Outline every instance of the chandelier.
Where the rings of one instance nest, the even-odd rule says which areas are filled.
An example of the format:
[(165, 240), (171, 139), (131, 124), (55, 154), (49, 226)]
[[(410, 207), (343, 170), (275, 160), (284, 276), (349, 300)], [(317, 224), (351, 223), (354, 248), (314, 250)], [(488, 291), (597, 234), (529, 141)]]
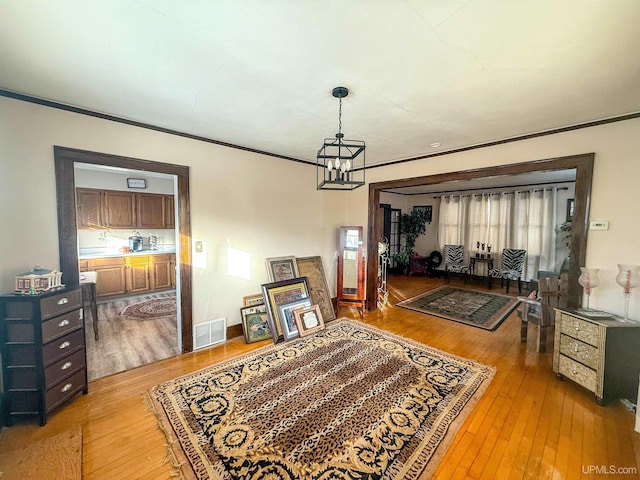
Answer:
[[(332, 90), (332, 96), (339, 99), (339, 115), (338, 132), (334, 138), (325, 138), (322, 146), (317, 153), (317, 190), (353, 190), (365, 184), (365, 170), (366, 166), (365, 153), (366, 146), (364, 141), (354, 140), (345, 140), (342, 131), (342, 99), (348, 95), (349, 91), (346, 87), (337, 87)], [(361, 160), (362, 164), (357, 163)]]

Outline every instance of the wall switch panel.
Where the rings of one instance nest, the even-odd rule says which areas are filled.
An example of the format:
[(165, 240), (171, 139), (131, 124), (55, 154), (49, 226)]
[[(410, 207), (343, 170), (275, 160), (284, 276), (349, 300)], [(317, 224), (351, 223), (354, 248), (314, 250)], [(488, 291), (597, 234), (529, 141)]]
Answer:
[(599, 230), (603, 231), (609, 229), (609, 222), (607, 221), (591, 221), (590, 224), (590, 230)]

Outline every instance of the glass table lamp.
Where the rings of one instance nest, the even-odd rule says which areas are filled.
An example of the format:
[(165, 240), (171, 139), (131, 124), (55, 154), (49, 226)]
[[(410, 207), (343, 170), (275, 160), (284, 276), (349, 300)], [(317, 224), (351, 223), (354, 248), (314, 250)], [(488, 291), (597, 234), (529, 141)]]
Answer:
[(578, 279), (578, 283), (583, 287), (585, 292), (587, 296), (587, 301), (586, 308), (589, 308), (589, 304), (591, 292), (594, 287), (598, 286), (599, 282), (598, 275), (599, 269), (593, 268), (584, 267), (580, 267), (581, 273)]
[(640, 266), (618, 264), (619, 272), (616, 277), (616, 281), (623, 289), (625, 297), (625, 302), (624, 319), (628, 321), (628, 309), (631, 293), (631, 289), (637, 287), (640, 283)]

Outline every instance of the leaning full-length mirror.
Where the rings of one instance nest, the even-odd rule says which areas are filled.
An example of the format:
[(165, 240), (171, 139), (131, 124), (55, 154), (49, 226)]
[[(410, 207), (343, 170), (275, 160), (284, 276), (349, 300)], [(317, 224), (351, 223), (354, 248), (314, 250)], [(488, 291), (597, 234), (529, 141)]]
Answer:
[(365, 295), (364, 280), (363, 233), (363, 227), (359, 226), (344, 226), (339, 229), (339, 249), (337, 280), (337, 291), (338, 309), (342, 306), (354, 306), (360, 309), (361, 314), (363, 316)]

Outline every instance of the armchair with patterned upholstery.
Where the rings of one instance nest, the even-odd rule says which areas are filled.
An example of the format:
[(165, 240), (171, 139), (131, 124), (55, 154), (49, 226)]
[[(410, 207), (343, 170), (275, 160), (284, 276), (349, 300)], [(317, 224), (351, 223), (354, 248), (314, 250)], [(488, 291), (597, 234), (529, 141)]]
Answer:
[(464, 274), (464, 281), (466, 284), (467, 278), (470, 274), (470, 270), (469, 265), (464, 264), (464, 245), (445, 245), (444, 249), (445, 253), (445, 278), (448, 282), (448, 276), (449, 272)]
[(491, 278), (501, 278), (501, 287), (503, 287), (506, 279), (506, 293), (509, 293), (510, 280), (517, 280), (519, 293), (522, 294), (522, 279), (526, 254), (526, 250), (506, 248), (502, 250), (502, 258), (500, 268), (494, 269), (490, 269), (488, 273), (489, 281), (489, 288), (491, 288)]

